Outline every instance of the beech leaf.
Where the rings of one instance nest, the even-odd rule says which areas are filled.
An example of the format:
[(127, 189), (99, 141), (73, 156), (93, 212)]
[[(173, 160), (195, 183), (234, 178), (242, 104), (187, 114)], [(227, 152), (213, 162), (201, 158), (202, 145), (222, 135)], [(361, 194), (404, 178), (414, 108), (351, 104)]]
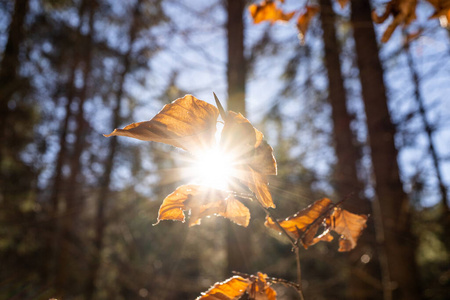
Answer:
[(263, 139), (263, 134), (252, 125), (242, 114), (231, 111), (228, 111), (227, 115), (221, 136), (221, 146), (234, 157), (239, 158), (256, 148), (260, 145)]
[[(281, 226), (295, 239), (301, 239), (304, 246), (306, 248), (313, 243), (313, 240), (324, 218), (332, 203), (328, 198), (324, 198), (317, 201), (293, 215), (283, 220), (278, 221)], [(266, 219), (265, 226), (279, 231), (279, 229), (271, 218), (267, 215)]]
[(268, 185), (268, 181), (265, 175), (258, 172), (254, 170), (248, 165), (243, 173), (239, 175), (239, 179), (254, 193), (256, 194), (258, 200), (264, 207), (269, 208), (275, 208), (275, 204), (273, 202), (269, 189)]
[(253, 4), (249, 6), (249, 10), (255, 24), (260, 23), (264, 21), (268, 21), (272, 23), (279, 21), (285, 22), (291, 19), (295, 12), (285, 13), (277, 7), (275, 2), (266, 0), (258, 4)]
[(416, 14), (415, 12), (417, 4), (417, 0), (392, 0), (386, 4), (385, 12), (379, 16), (374, 10), (372, 13), (372, 18), (375, 23), (381, 24), (391, 15), (394, 17), (391, 23), (386, 29), (382, 36), (381, 41), (384, 43), (388, 41), (396, 28), (402, 24), (405, 26), (409, 25), (412, 21), (416, 19)]
[[(279, 220), (278, 223), (294, 238), (300, 240), (305, 248), (315, 244), (320, 241), (324, 241), (329, 242), (334, 240), (329, 231), (334, 231), (340, 235), (338, 251), (342, 252), (351, 250), (356, 247), (358, 239), (362, 233), (363, 229), (366, 228), (367, 215), (357, 215), (341, 208), (335, 207), (329, 199), (324, 198), (315, 202), (311, 205), (284, 220)], [(280, 231), (273, 220), (267, 215), (265, 225), (268, 227)], [(321, 225), (325, 226), (324, 231), (318, 236), (316, 236), (318, 230)]]
[(335, 208), (331, 216), (327, 220), (327, 225), (329, 225), (331, 230), (336, 232), (341, 235), (339, 242), (340, 247), (339, 247), (338, 251), (342, 252), (349, 251), (356, 247), (358, 239), (366, 226), (368, 215), (360, 215), (354, 214), (346, 210), (339, 208)]
[(129, 125), (122, 129), (116, 129), (105, 137), (116, 136), (125, 136), (147, 141), (160, 142), (184, 149), (188, 151), (195, 152), (205, 148), (211, 147), (215, 142), (216, 123), (219, 113), (218, 109), (212, 105), (204, 101), (198, 99), (191, 95), (187, 95), (182, 98), (177, 99), (171, 103), (164, 106), (162, 110), (153, 118), (149, 121), (134, 123)]
[(234, 276), (222, 282), (219, 282), (215, 284), (207, 291), (197, 298), (196, 300), (235, 300), (240, 298), (246, 291), (249, 296), (249, 299), (262, 300), (276, 300), (277, 295), (275, 291), (267, 280), (267, 275), (259, 272), (258, 271), (257, 276), (252, 275), (248, 278), (244, 278), (240, 276)]
[(172, 193), (165, 198), (159, 210), (157, 224), (162, 220), (174, 220), (184, 222), (185, 218), (184, 211), (190, 210), (189, 226), (199, 225), (203, 217), (214, 215), (218, 215), (227, 218), (241, 226), (247, 227), (250, 219), (250, 213), (249, 209), (232, 195), (229, 192), (211, 188), (206, 186), (196, 185), (184, 185), (179, 187)]
[(277, 166), (275, 158), (273, 155), (273, 149), (266, 141), (262, 141), (260, 145), (255, 149), (252, 159), (249, 163), (250, 167), (256, 171), (262, 174), (267, 175), (277, 175)]
[(238, 276), (234, 276), (224, 281), (214, 284), (208, 291), (204, 293), (199, 297), (195, 300), (226, 300), (230, 299), (232, 300), (237, 299), (245, 293), (247, 288), (251, 282), (247, 279), (242, 278), (244, 277)]

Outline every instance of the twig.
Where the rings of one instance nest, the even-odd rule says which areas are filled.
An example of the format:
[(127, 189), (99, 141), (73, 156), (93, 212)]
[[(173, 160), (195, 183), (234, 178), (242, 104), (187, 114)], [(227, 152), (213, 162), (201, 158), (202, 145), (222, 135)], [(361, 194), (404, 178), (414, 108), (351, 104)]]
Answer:
[[(297, 275), (298, 284), (296, 284), (296, 289), (299, 295), (301, 300), (304, 300), (304, 296), (303, 296), (301, 276), (300, 259), (299, 249), (297, 241), (289, 235), (287, 231), (282, 227), (278, 221), (273, 215), (270, 210), (262, 205), (258, 199), (257, 195), (256, 195), (253, 191), (251, 195), (243, 195), (242, 194), (243, 198), (254, 199), (259, 205), (274, 222), (276, 225), (280, 230), (289, 240), (292, 245), (293, 249), (294, 250), (296, 255)], [(238, 197), (241, 195), (237, 194), (236, 196)]]
[[(282, 284), (288, 287), (291, 287), (297, 290), (299, 290), (302, 288), (297, 283), (289, 281), (285, 279), (272, 277), (267, 277), (266, 280), (271, 283), (278, 284)], [(240, 276), (244, 278), (248, 278), (251, 279), (256, 278), (256, 276), (251, 274), (239, 272), (237, 271), (232, 271), (233, 274), (236, 275)]]

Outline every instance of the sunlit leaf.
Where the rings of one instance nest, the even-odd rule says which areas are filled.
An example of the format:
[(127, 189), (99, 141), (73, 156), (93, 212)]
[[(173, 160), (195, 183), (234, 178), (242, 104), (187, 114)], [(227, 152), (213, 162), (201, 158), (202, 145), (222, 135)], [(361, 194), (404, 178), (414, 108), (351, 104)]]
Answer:
[(327, 220), (326, 222), (330, 229), (336, 232), (341, 235), (339, 242), (340, 247), (338, 251), (342, 252), (351, 250), (356, 247), (358, 239), (366, 227), (367, 217), (366, 215), (357, 215), (340, 208), (335, 208), (331, 216)]
[(266, 141), (262, 141), (260, 145), (256, 148), (252, 157), (248, 164), (256, 171), (262, 174), (267, 175), (277, 175), (277, 167), (275, 158), (273, 155), (273, 149)]
[(196, 185), (184, 185), (179, 187), (172, 193), (165, 198), (159, 210), (157, 225), (162, 220), (175, 220), (185, 222), (185, 216), (184, 211), (190, 210), (189, 226), (199, 225), (202, 217), (214, 215), (219, 215), (229, 219), (237, 224), (245, 227), (249, 225), (250, 215), (248, 208), (235, 198), (228, 192), (211, 188), (206, 186)]
[(254, 281), (250, 287), (248, 289), (247, 293), (249, 294), (250, 298), (250, 299), (261, 300), (276, 300), (277, 295), (275, 291), (270, 285), (267, 281), (267, 275), (263, 273), (259, 272), (258, 271), (257, 276), (251, 276)]
[(306, 33), (310, 23), (312, 19), (319, 11), (320, 10), (318, 6), (306, 6), (306, 11), (302, 14), (301, 14), (297, 20), (297, 28), (298, 28), (301, 41), (304, 42)]
[(152, 119), (148, 121), (131, 124), (122, 129), (115, 129), (110, 135), (105, 135), (106, 137), (115, 136), (125, 136), (147, 141), (152, 141), (164, 143), (190, 151), (195, 152), (205, 148), (211, 147), (215, 142), (216, 123), (219, 113), (217, 108), (208, 103), (198, 99), (191, 95), (187, 95), (176, 100), (169, 104), (165, 105), (161, 111)]
[(248, 153), (259, 146), (263, 139), (263, 134), (252, 125), (242, 114), (233, 112), (234, 111), (228, 111), (224, 126), (222, 131), (221, 138), (221, 146), (228, 152), (232, 155), (236, 157), (240, 157), (243, 155)]
[[(327, 197), (322, 199), (318, 200), (311, 205), (291, 216), (283, 220), (278, 221), (281, 226), (295, 239), (300, 239), (305, 247), (306, 248), (312, 243), (314, 238), (332, 203)], [(265, 226), (279, 231), (279, 229), (271, 218), (267, 216)]]
[[(315, 244), (320, 241), (324, 241), (329, 242), (334, 240), (329, 231), (334, 231), (340, 235), (339, 244), (340, 246), (338, 251), (342, 252), (351, 250), (357, 245), (357, 241), (366, 225), (368, 216), (364, 215), (359, 215), (351, 213), (345, 210), (334, 206), (332, 202), (327, 197), (315, 202), (308, 207), (289, 217), (284, 220), (278, 220), (278, 223), (295, 239), (299, 239), (305, 248)], [(278, 227), (270, 217), (266, 217), (265, 225), (270, 228), (280, 231)], [(324, 226), (324, 230), (319, 236), (315, 236), (320, 226)]]
[(206, 292), (196, 299), (199, 300), (232, 300), (237, 299), (241, 296), (246, 292), (247, 288), (251, 283), (250, 280), (243, 278), (239, 276), (234, 276), (223, 282), (219, 282), (215, 284)]
[(275, 204), (273, 202), (269, 189), (268, 185), (268, 181), (265, 175), (255, 171), (251, 167), (247, 166), (239, 173), (239, 180), (245, 184), (257, 197), (257, 199), (264, 207), (269, 208), (275, 208)]
[(415, 12), (417, 4), (417, 0), (392, 0), (386, 4), (385, 12), (379, 16), (374, 10), (372, 13), (372, 18), (374, 22), (379, 24), (382, 23), (391, 15), (394, 17), (391, 23), (386, 29), (381, 39), (383, 43), (388, 41), (396, 28), (400, 25), (404, 25), (405, 26), (409, 25), (412, 21), (416, 19), (416, 14)]
[(276, 300), (277, 295), (274, 289), (270, 286), (271, 284), (266, 280), (268, 275), (258, 272), (257, 276), (252, 275), (248, 278), (244, 278), (240, 276), (234, 276), (223, 282), (218, 282), (207, 291), (195, 300), (237, 300), (247, 292), (249, 299), (260, 300)]
[(268, 1), (263, 1), (259, 4), (253, 4), (249, 6), (249, 10), (255, 24), (265, 21), (268, 21), (272, 23), (279, 21), (289, 21), (295, 12), (285, 13), (277, 7), (275, 2), (266, 0)]

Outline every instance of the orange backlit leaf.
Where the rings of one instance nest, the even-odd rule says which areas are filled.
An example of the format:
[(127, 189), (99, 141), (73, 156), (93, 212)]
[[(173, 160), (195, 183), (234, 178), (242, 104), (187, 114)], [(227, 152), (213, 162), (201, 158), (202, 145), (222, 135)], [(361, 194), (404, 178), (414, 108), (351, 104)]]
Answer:
[[(294, 238), (301, 241), (305, 248), (315, 244), (320, 241), (331, 242), (333, 238), (329, 231), (334, 231), (340, 235), (338, 251), (342, 252), (352, 250), (357, 245), (357, 241), (366, 225), (368, 215), (357, 215), (337, 207), (327, 198), (324, 198), (315, 202), (311, 205), (295, 214), (283, 220), (278, 220), (278, 223)], [(267, 215), (265, 225), (268, 227), (280, 231), (280, 230), (274, 221)], [(324, 231), (318, 236), (316, 236), (317, 232), (321, 225), (325, 226)]]
[(267, 275), (262, 273), (258, 272), (257, 276), (253, 275), (249, 276), (249, 278), (244, 278), (240, 276), (234, 276), (223, 282), (218, 282), (207, 291), (195, 300), (237, 300), (247, 292), (249, 299), (262, 300), (276, 300), (277, 295), (274, 289), (270, 285), (272, 284), (267, 281)]
[(251, 167), (247, 166), (244, 170), (238, 173), (238, 178), (257, 196), (257, 200), (266, 208), (275, 208), (275, 204), (273, 202), (269, 189), (268, 185), (268, 181), (265, 175), (255, 171)]
[(279, 21), (288, 21), (291, 19), (295, 12), (285, 13), (279, 8), (277, 7), (275, 2), (266, 0), (258, 4), (253, 4), (249, 6), (249, 10), (255, 24), (260, 23), (264, 21), (268, 21), (272, 23)]
[(159, 210), (157, 225), (162, 220), (175, 220), (185, 222), (185, 216), (184, 211), (190, 210), (189, 226), (199, 225), (203, 217), (214, 215), (218, 215), (227, 218), (241, 226), (247, 227), (250, 219), (250, 214), (249, 210), (246, 206), (236, 199), (228, 192), (211, 188), (206, 186), (196, 185), (184, 185), (179, 187), (172, 193), (165, 198)]
[(263, 134), (252, 125), (242, 114), (233, 112), (234, 111), (228, 111), (224, 126), (222, 131), (221, 138), (221, 145), (227, 152), (231, 152), (234, 157), (239, 157), (249, 152), (260, 145), (263, 139)]
[[(306, 248), (312, 243), (325, 215), (333, 203), (328, 198), (324, 198), (316, 201), (311, 205), (284, 220), (278, 220), (279, 224), (295, 239), (300, 239), (305, 247)], [(267, 216), (265, 226), (279, 231), (279, 229), (271, 218)]]
[(275, 158), (273, 155), (273, 149), (266, 141), (262, 141), (260, 145), (256, 148), (250, 162), (248, 164), (256, 171), (262, 174), (267, 175), (277, 175), (277, 166)]
[(391, 15), (393, 16), (393, 20), (389, 26), (386, 29), (382, 36), (381, 41), (384, 43), (388, 41), (396, 28), (402, 24), (406, 26), (416, 19), (416, 12), (417, 0), (392, 0), (386, 4), (385, 12), (379, 16), (374, 10), (372, 13), (372, 18), (374, 22), (379, 24), (382, 23)]
[(199, 297), (195, 300), (232, 300), (237, 299), (245, 293), (248, 287), (251, 283), (250, 280), (243, 278), (239, 276), (233, 276), (225, 281), (214, 284), (208, 291), (204, 293)]
[(275, 291), (271, 286), (270, 288), (270, 283), (265, 279), (267, 279), (267, 275), (263, 273), (259, 272), (258, 271), (257, 276), (252, 276), (251, 279), (253, 281), (252, 285), (248, 287), (247, 293), (249, 294), (249, 298), (251, 299), (264, 300), (276, 300), (276, 295), (277, 295)]
[(331, 216), (327, 220), (326, 222), (330, 229), (336, 232), (341, 235), (339, 242), (340, 247), (338, 251), (342, 252), (351, 250), (356, 247), (358, 239), (366, 226), (368, 215), (357, 215), (340, 208), (335, 208)]
[(176, 100), (169, 104), (165, 105), (161, 111), (152, 119), (148, 121), (131, 124), (122, 129), (115, 129), (110, 135), (105, 135), (106, 137), (115, 136), (125, 136), (135, 138), (140, 140), (160, 142), (194, 152), (204, 148), (211, 147), (215, 142), (216, 123), (219, 113), (217, 108), (206, 102), (198, 99), (191, 95), (187, 95)]
[(312, 19), (319, 11), (320, 10), (318, 6), (306, 6), (306, 11), (302, 14), (301, 14), (297, 20), (297, 28), (298, 28), (301, 41), (304, 42), (306, 33), (310, 23)]

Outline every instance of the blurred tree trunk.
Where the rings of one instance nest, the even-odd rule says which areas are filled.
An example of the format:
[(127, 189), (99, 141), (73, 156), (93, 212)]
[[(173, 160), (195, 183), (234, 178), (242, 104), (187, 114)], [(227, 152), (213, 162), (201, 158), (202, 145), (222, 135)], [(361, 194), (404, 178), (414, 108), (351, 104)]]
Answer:
[[(227, 30), (228, 52), (227, 78), (228, 88), (228, 94), (227, 109), (245, 114), (245, 95), (246, 73), (246, 60), (244, 56), (244, 31), (243, 14), (245, 6), (245, 1), (237, 0), (227, 0), (226, 5), (228, 18), (226, 26)], [(227, 221), (227, 273), (234, 271), (248, 272), (250, 267), (249, 261), (251, 251), (249, 230)]]
[(404, 191), (400, 178), (397, 160), (397, 151), (394, 140), (395, 128), (391, 120), (387, 102), (386, 90), (383, 79), (383, 70), (378, 55), (378, 47), (375, 33), (371, 17), (371, 9), (369, 0), (352, 0), (351, 22), (354, 30), (355, 47), (364, 103), (368, 129), (368, 135), (375, 180), (375, 189), (379, 208), (380, 218), (382, 225), (382, 233), (384, 237), (384, 246), (388, 269), (383, 273), (389, 276), (384, 283), (385, 299), (421, 299), (417, 270), (416, 271), (415, 252), (416, 244), (410, 228), (411, 224), (408, 198)]
[[(61, 248), (60, 248), (62, 236), (61, 227), (60, 202), (65, 183), (63, 171), (67, 158), (68, 152), (67, 136), (69, 132), (69, 122), (72, 117), (72, 104), (74, 101), (76, 91), (75, 82), (75, 76), (81, 60), (81, 51), (79, 48), (81, 43), (76, 42), (73, 52), (72, 59), (70, 66), (69, 76), (65, 85), (66, 93), (65, 116), (62, 122), (59, 137), (59, 149), (57, 154), (50, 194), (50, 216), (49, 220), (51, 231), (51, 238), (52, 260), (49, 265), (48, 276), (51, 282), (58, 282), (58, 262)], [(81, 28), (82, 24), (81, 20), (86, 8), (86, 0), (83, 0), (79, 7), (78, 14), (80, 17), (80, 21), (76, 29), (76, 41), (81, 40)], [(60, 63), (64, 63), (62, 60)]]
[[(75, 116), (76, 125), (75, 134), (75, 140), (73, 146), (73, 150), (70, 157), (70, 172), (65, 191), (65, 210), (61, 225), (62, 240), (60, 245), (61, 251), (59, 255), (57, 270), (57, 287), (59, 295), (63, 295), (70, 291), (70, 272), (75, 265), (80, 264), (76, 254), (72, 251), (75, 247), (77, 239), (77, 230), (76, 226), (83, 207), (81, 191), (81, 186), (79, 183), (82, 171), (81, 157), (86, 144), (85, 138), (88, 128), (86, 119), (84, 117), (84, 105), (88, 96), (87, 94), (90, 82), (90, 77), (92, 58), (92, 42), (94, 26), (94, 16), (96, 1), (91, 1), (87, 3), (88, 15), (88, 23), (89, 31), (86, 36), (80, 34), (82, 46), (81, 50), (83, 65), (83, 73), (82, 71), (83, 85), (79, 91), (78, 104), (78, 110)], [(80, 14), (81, 19), (82, 21), (82, 14)]]
[[(20, 63), (19, 58), (20, 47), (25, 36), (24, 27), (25, 18), (28, 11), (29, 4), (29, 0), (16, 0), (15, 3), (8, 34), (8, 38), (0, 65), (0, 142), (3, 146), (7, 128), (6, 123), (8, 115), (8, 103), (13, 93), (19, 89), (24, 83), (18, 75)], [(3, 154), (3, 149), (0, 147), (0, 163), (1, 165)]]
[(433, 138), (434, 130), (428, 119), (426, 110), (422, 94), (420, 90), (420, 82), (418, 73), (415, 67), (409, 43), (405, 43), (405, 51), (407, 59), (408, 69), (409, 67), (414, 87), (414, 96), (418, 106), (418, 112), (422, 121), (426, 135), (427, 135), (429, 146), (429, 150), (433, 164), (434, 169), (438, 183), (439, 189), (441, 196), (441, 204), (442, 208), (441, 220), (444, 231), (444, 243), (447, 249), (447, 262), (450, 263), (450, 211), (447, 193), (447, 188), (444, 182), (443, 175), (441, 171), (440, 160)]
[[(358, 149), (355, 143), (355, 138), (350, 126), (351, 118), (346, 107), (347, 97), (341, 70), (340, 55), (340, 46), (336, 37), (335, 20), (335, 14), (333, 10), (331, 0), (319, 0), (321, 10), (320, 17), (323, 34), (325, 61), (328, 80), (328, 100), (332, 109), (333, 131), (334, 146), (337, 159), (333, 176), (334, 186), (340, 200), (353, 193), (353, 195), (346, 200), (344, 204), (350, 211), (361, 214), (369, 214), (371, 210), (371, 204), (363, 195), (362, 184), (358, 177), (357, 168), (359, 157)], [(366, 279), (352, 270), (363, 267), (360, 259), (365, 253), (369, 253), (373, 256), (375, 245), (371, 245), (370, 241), (375, 241), (373, 221), (369, 220), (369, 228), (359, 240), (358, 245), (349, 255), (350, 277), (348, 281), (348, 299), (379, 299), (381, 290), (375, 286), (368, 283)], [(376, 259), (372, 258), (370, 265), (364, 265), (364, 269), (371, 282), (378, 277), (376, 273), (377, 265)]]
[[(114, 160), (118, 145), (117, 137), (113, 137), (109, 139), (109, 144), (107, 148), (108, 154), (104, 164), (104, 171), (100, 183), (100, 190), (97, 202), (96, 210), (94, 247), (88, 273), (86, 293), (85, 298), (89, 300), (94, 297), (96, 283), (101, 262), (101, 253), (103, 248), (104, 232), (106, 227), (105, 212), (110, 196), (110, 185), (112, 173), (114, 165)], [(131, 54), (133, 46), (138, 30), (140, 7), (142, 0), (138, 0), (134, 8), (132, 16), (132, 22), (129, 29), (129, 48), (122, 58), (123, 62), (123, 68), (119, 75), (119, 80), (118, 84), (119, 88), (116, 94), (115, 105), (112, 117), (112, 128), (119, 128), (121, 121), (120, 113), (122, 105), (122, 99), (124, 92), (126, 75), (130, 72), (131, 60)]]

